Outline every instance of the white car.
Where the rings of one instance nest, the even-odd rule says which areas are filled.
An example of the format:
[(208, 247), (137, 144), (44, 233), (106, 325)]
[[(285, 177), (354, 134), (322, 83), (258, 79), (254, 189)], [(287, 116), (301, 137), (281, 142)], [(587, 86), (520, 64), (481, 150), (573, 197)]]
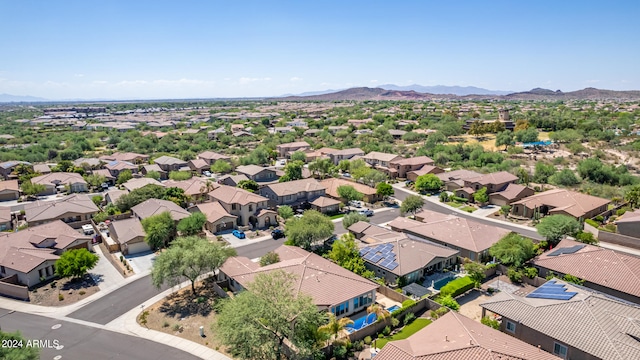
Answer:
[(94, 233), (94, 229), (92, 225), (87, 224), (82, 226), (83, 233), (86, 235), (90, 235)]

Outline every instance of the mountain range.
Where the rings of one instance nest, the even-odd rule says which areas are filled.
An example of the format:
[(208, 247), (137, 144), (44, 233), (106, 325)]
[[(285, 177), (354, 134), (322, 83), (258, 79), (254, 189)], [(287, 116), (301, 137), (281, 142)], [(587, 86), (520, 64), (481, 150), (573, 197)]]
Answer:
[(42, 98), (38, 97), (28, 96), (22, 96), (16, 95), (6, 94), (2, 93), (4, 94), (0, 94), (0, 102), (36, 102), (47, 101), (47, 99)]
[(406, 86), (399, 86), (391, 84), (384, 84), (377, 87), (387, 90), (413, 91), (421, 93), (440, 94), (449, 94), (461, 96), (470, 95), (505, 95), (513, 93), (515, 91), (492, 90), (471, 86), (447, 86), (443, 85), (429, 86), (424, 86), (415, 84)]

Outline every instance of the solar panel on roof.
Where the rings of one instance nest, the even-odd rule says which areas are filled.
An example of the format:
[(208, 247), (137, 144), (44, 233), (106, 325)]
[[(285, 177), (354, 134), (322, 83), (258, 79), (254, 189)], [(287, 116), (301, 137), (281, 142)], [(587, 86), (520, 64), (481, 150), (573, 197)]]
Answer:
[(586, 246), (587, 245), (575, 245), (575, 246), (564, 248), (558, 248), (552, 252), (547, 255), (549, 256), (556, 256), (564, 254), (572, 254), (578, 251)]
[(375, 263), (382, 259), (382, 256), (378, 255), (376, 255), (370, 260), (374, 263)]
[(391, 263), (388, 267), (389, 270), (392, 271), (400, 265), (394, 261), (394, 262)]
[(382, 267), (386, 268), (390, 265), (392, 261), (384, 260), (379, 264)]
[(371, 260), (375, 255), (374, 253), (370, 252), (363, 257), (366, 260), (368, 260), (372, 261)]
[(366, 254), (371, 250), (367, 248), (362, 248), (364, 249), (360, 249), (359, 253), (361, 257), (362, 256)]
[(567, 291), (566, 285), (562, 284), (559, 284), (554, 281), (549, 281), (544, 284), (526, 296), (526, 297), (531, 298), (537, 298), (557, 300), (569, 300), (574, 297), (578, 293)]

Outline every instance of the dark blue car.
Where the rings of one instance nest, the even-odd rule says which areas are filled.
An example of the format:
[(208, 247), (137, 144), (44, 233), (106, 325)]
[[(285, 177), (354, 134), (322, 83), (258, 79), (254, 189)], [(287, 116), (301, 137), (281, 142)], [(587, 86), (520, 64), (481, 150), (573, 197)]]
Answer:
[(245, 233), (243, 231), (239, 230), (235, 229), (237, 230), (233, 230), (232, 233), (234, 236), (240, 239), (245, 239), (246, 237)]

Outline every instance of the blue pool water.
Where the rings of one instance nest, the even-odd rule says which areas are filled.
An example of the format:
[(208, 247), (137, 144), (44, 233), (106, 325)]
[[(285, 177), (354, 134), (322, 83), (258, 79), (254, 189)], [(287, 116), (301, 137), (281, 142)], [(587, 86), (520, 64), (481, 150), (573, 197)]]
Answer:
[(400, 306), (396, 305), (393, 306), (386, 309), (386, 310), (390, 312), (391, 313), (400, 309)]
[(525, 147), (536, 146), (547, 146), (552, 144), (552, 141), (548, 140), (544, 141), (542, 141), (523, 143), (524, 148)]
[(434, 282), (434, 288), (435, 290), (439, 290), (445, 285), (455, 279), (455, 276), (453, 275), (449, 275), (449, 276), (438, 280)]
[(346, 330), (350, 333), (354, 331), (359, 330), (373, 323), (377, 320), (377, 316), (375, 313), (371, 313), (354, 320), (354, 324), (346, 328)]

